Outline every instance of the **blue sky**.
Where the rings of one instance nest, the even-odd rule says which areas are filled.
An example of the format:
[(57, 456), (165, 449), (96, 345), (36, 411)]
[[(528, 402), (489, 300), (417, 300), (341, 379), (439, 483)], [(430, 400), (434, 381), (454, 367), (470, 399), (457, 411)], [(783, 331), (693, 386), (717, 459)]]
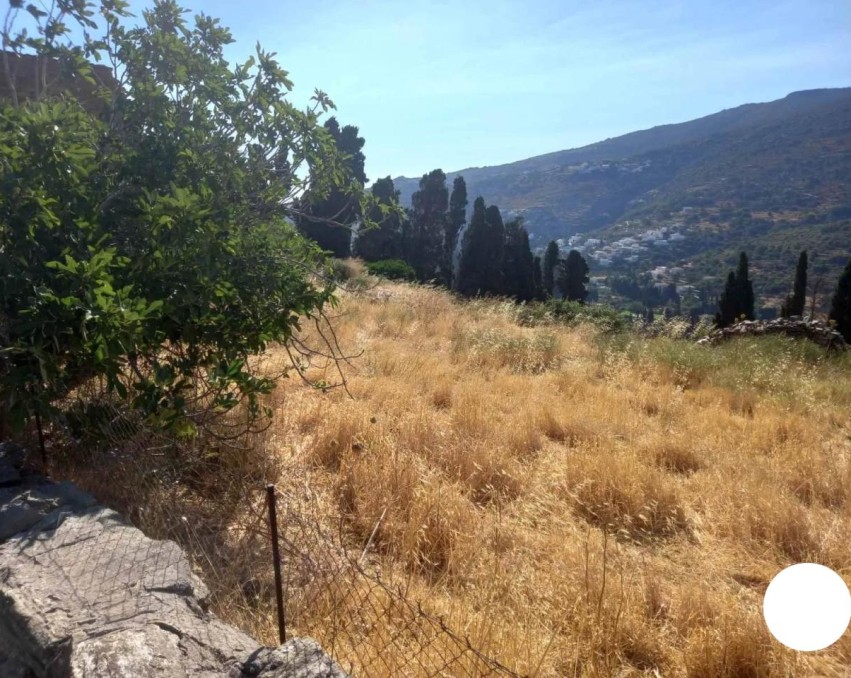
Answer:
[(220, 18), (237, 39), (228, 56), (244, 59), (258, 40), (264, 48), (275, 52), (295, 83), (294, 101), (305, 104), (315, 86), (326, 91), (337, 105), (340, 123), (357, 125), (365, 139), (366, 171), (371, 180), (388, 175), (418, 176), (438, 166), (446, 171), (503, 163), (586, 144), (655, 125), (685, 121), (737, 105), (780, 98), (795, 90), (851, 85), (851, 0), (561, 0), (492, 0), (405, 2), (398, 0), (182, 0), (182, 5)]

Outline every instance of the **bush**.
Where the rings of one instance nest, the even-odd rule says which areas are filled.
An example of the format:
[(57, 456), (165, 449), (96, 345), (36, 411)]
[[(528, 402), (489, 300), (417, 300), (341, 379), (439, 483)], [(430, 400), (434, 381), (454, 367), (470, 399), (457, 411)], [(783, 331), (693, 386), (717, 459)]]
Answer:
[(412, 281), (416, 279), (416, 274), (414, 270), (410, 265), (403, 261), (398, 259), (390, 259), (367, 263), (367, 269), (370, 274), (390, 279)]
[(516, 322), (523, 326), (534, 326), (553, 322), (568, 325), (586, 323), (591, 324), (604, 332), (613, 333), (623, 332), (633, 327), (635, 321), (633, 315), (629, 313), (604, 304), (584, 304), (574, 301), (551, 299), (542, 303), (533, 302), (518, 307), (515, 318)]
[[(222, 52), (231, 35), (212, 18), (198, 14), (192, 27), (184, 19), (184, 11), (171, 2), (158, 2), (144, 13), (141, 26), (127, 29), (120, 24), (128, 5), (120, 0), (103, 0), (98, 7), (88, 2), (60, 3), (65, 19), (29, 9), (39, 26), (34, 38), (5, 28), (6, 45), (56, 59), (83, 79), (91, 79), (91, 69), (81, 54), (100, 53), (105, 63), (117, 63), (123, 85), (99, 90), (109, 114), (97, 118), (73, 99), (59, 100), (60, 92), (42, 92), (39, 102), (4, 103), (0, 120), (0, 354), (0, 414), (21, 427), (31, 416), (57, 417), (56, 403), (84, 382), (96, 379), (155, 423), (191, 431), (207, 414), (226, 411), (245, 401), (250, 418), (260, 414), (258, 397), (274, 385), (251, 370), (249, 358), (273, 342), (287, 342), (299, 326), (299, 318), (318, 314), (332, 298), (333, 286), (317, 287), (309, 274), (323, 264), (320, 252), (296, 233), (291, 224), (298, 207), (293, 196), (330, 190), (335, 184), (362, 198), (360, 186), (350, 178), (330, 136), (318, 123), (319, 112), (332, 104), (318, 91), (311, 111), (299, 111), (285, 99), (291, 85), (284, 70), (261, 48), (247, 63), (230, 67)], [(57, 39), (70, 38), (73, 19), (87, 27), (84, 45), (62, 47)], [(110, 27), (102, 41), (91, 37), (94, 8)]]
[(333, 281), (337, 283), (344, 283), (357, 278), (360, 273), (357, 266), (351, 260), (345, 259), (331, 259), (329, 262), (330, 274)]

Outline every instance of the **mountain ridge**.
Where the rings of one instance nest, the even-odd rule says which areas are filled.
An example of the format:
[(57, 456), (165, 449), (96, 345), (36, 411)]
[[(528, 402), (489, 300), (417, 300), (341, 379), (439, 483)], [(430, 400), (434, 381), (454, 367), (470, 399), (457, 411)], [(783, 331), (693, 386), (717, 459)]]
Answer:
[[(449, 185), (456, 175), (465, 176), (470, 203), (481, 194), (489, 204), (497, 204), (506, 216), (524, 217), (533, 249), (541, 250), (551, 238), (560, 240), (563, 246), (581, 248), (597, 275), (671, 269), (683, 271), (675, 278), (663, 277), (660, 282), (717, 287), (740, 249), (753, 249), (753, 271), (765, 273), (758, 290), (772, 302), (786, 293), (788, 266), (792, 271), (799, 249), (811, 249), (815, 275), (833, 279), (851, 253), (851, 87), (847, 88), (801, 90), (771, 102), (744, 104), (687, 122), (662, 125), (583, 146), (486, 168), (471, 168), (447, 174)], [(401, 177), (393, 180), (406, 205), (419, 180)]]

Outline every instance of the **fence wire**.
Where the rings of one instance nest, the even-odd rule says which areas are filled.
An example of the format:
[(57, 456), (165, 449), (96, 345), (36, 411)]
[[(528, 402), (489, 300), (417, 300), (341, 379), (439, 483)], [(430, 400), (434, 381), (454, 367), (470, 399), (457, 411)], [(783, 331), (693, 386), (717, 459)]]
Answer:
[[(151, 539), (141, 541), (124, 521), (108, 519), (81, 527), (73, 516), (58, 524), (49, 541), (28, 543), (26, 557), (50, 561), (64, 573), (68, 589), (62, 594), (78, 601), (81, 612), (76, 622), (84, 628), (90, 618), (117, 624), (131, 618), (141, 623), (180, 627), (182, 616), (193, 613), (186, 607), (186, 596), (193, 592), (202, 605), (271, 646), (278, 642), (271, 537), (266, 500), (266, 482), (276, 478), (272, 462), (247, 444), (179, 440), (148, 429), (125, 408), (95, 392), (66, 405), (68, 424), (43, 431), (52, 476), (72, 479), (125, 516)], [(279, 485), (277, 509), (288, 637), (311, 636), (352, 676), (519, 676), (483, 650), (409, 591), (410, 574), (397, 573), (348, 535), (343, 518), (330, 514), (306, 480), (289, 478)], [(222, 624), (211, 625), (201, 643), (238, 642)], [(37, 459), (42, 437), (31, 430), (27, 443)], [(151, 595), (138, 597), (140, 587)]]
[(392, 577), (382, 574), (380, 563), (371, 561), (366, 551), (347, 547), (344, 529), (336, 531), (326, 528), (312, 518), (316, 513), (287, 503), (283, 496), (284, 507), (280, 526), (288, 627), (318, 639), (326, 650), (353, 676), (515, 676), (519, 675), (476, 647), (464, 634), (451, 628), (441, 617), (428, 611), (428, 603), (409, 596), (404, 581), (390, 582)]

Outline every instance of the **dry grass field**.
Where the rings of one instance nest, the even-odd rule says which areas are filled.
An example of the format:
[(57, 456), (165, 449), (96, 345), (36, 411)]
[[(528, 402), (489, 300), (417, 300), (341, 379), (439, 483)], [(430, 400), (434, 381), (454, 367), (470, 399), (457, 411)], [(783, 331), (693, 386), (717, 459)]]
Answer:
[[(483, 301), (461, 303), (440, 290), (384, 282), (362, 293), (342, 293), (333, 326), (343, 351), (359, 355), (343, 368), (349, 389), (312, 390), (295, 378), (286, 379), (271, 397), (275, 424), (255, 439), (250, 457), (232, 463), (277, 479), (285, 497), (294, 502), (298, 483), (309, 485), (318, 502), (317, 520), (341, 525), (354, 544), (369, 544), (368, 557), (394, 577), (403, 577), (409, 594), (469, 638), (472, 644), (520, 674), (543, 676), (799, 677), (851, 675), (851, 632), (827, 651), (805, 655), (785, 649), (769, 635), (761, 616), (762, 594), (771, 578), (786, 565), (803, 561), (823, 563), (851, 580), (851, 355), (829, 358), (817, 347), (774, 337), (705, 348), (683, 339), (602, 333), (591, 325), (519, 324), (513, 304)], [(272, 604), (253, 614), (227, 600), (216, 607), (220, 613), (273, 642), (275, 625)], [(303, 611), (291, 630), (321, 637), (328, 612), (318, 605), (313, 616)], [(352, 643), (375, 644), (388, 632), (381, 617), (353, 632)], [(270, 370), (286, 363), (287, 354), (279, 348), (263, 357)], [(336, 369), (315, 367), (310, 377), (333, 381)], [(218, 569), (236, 568), (236, 554)]]

